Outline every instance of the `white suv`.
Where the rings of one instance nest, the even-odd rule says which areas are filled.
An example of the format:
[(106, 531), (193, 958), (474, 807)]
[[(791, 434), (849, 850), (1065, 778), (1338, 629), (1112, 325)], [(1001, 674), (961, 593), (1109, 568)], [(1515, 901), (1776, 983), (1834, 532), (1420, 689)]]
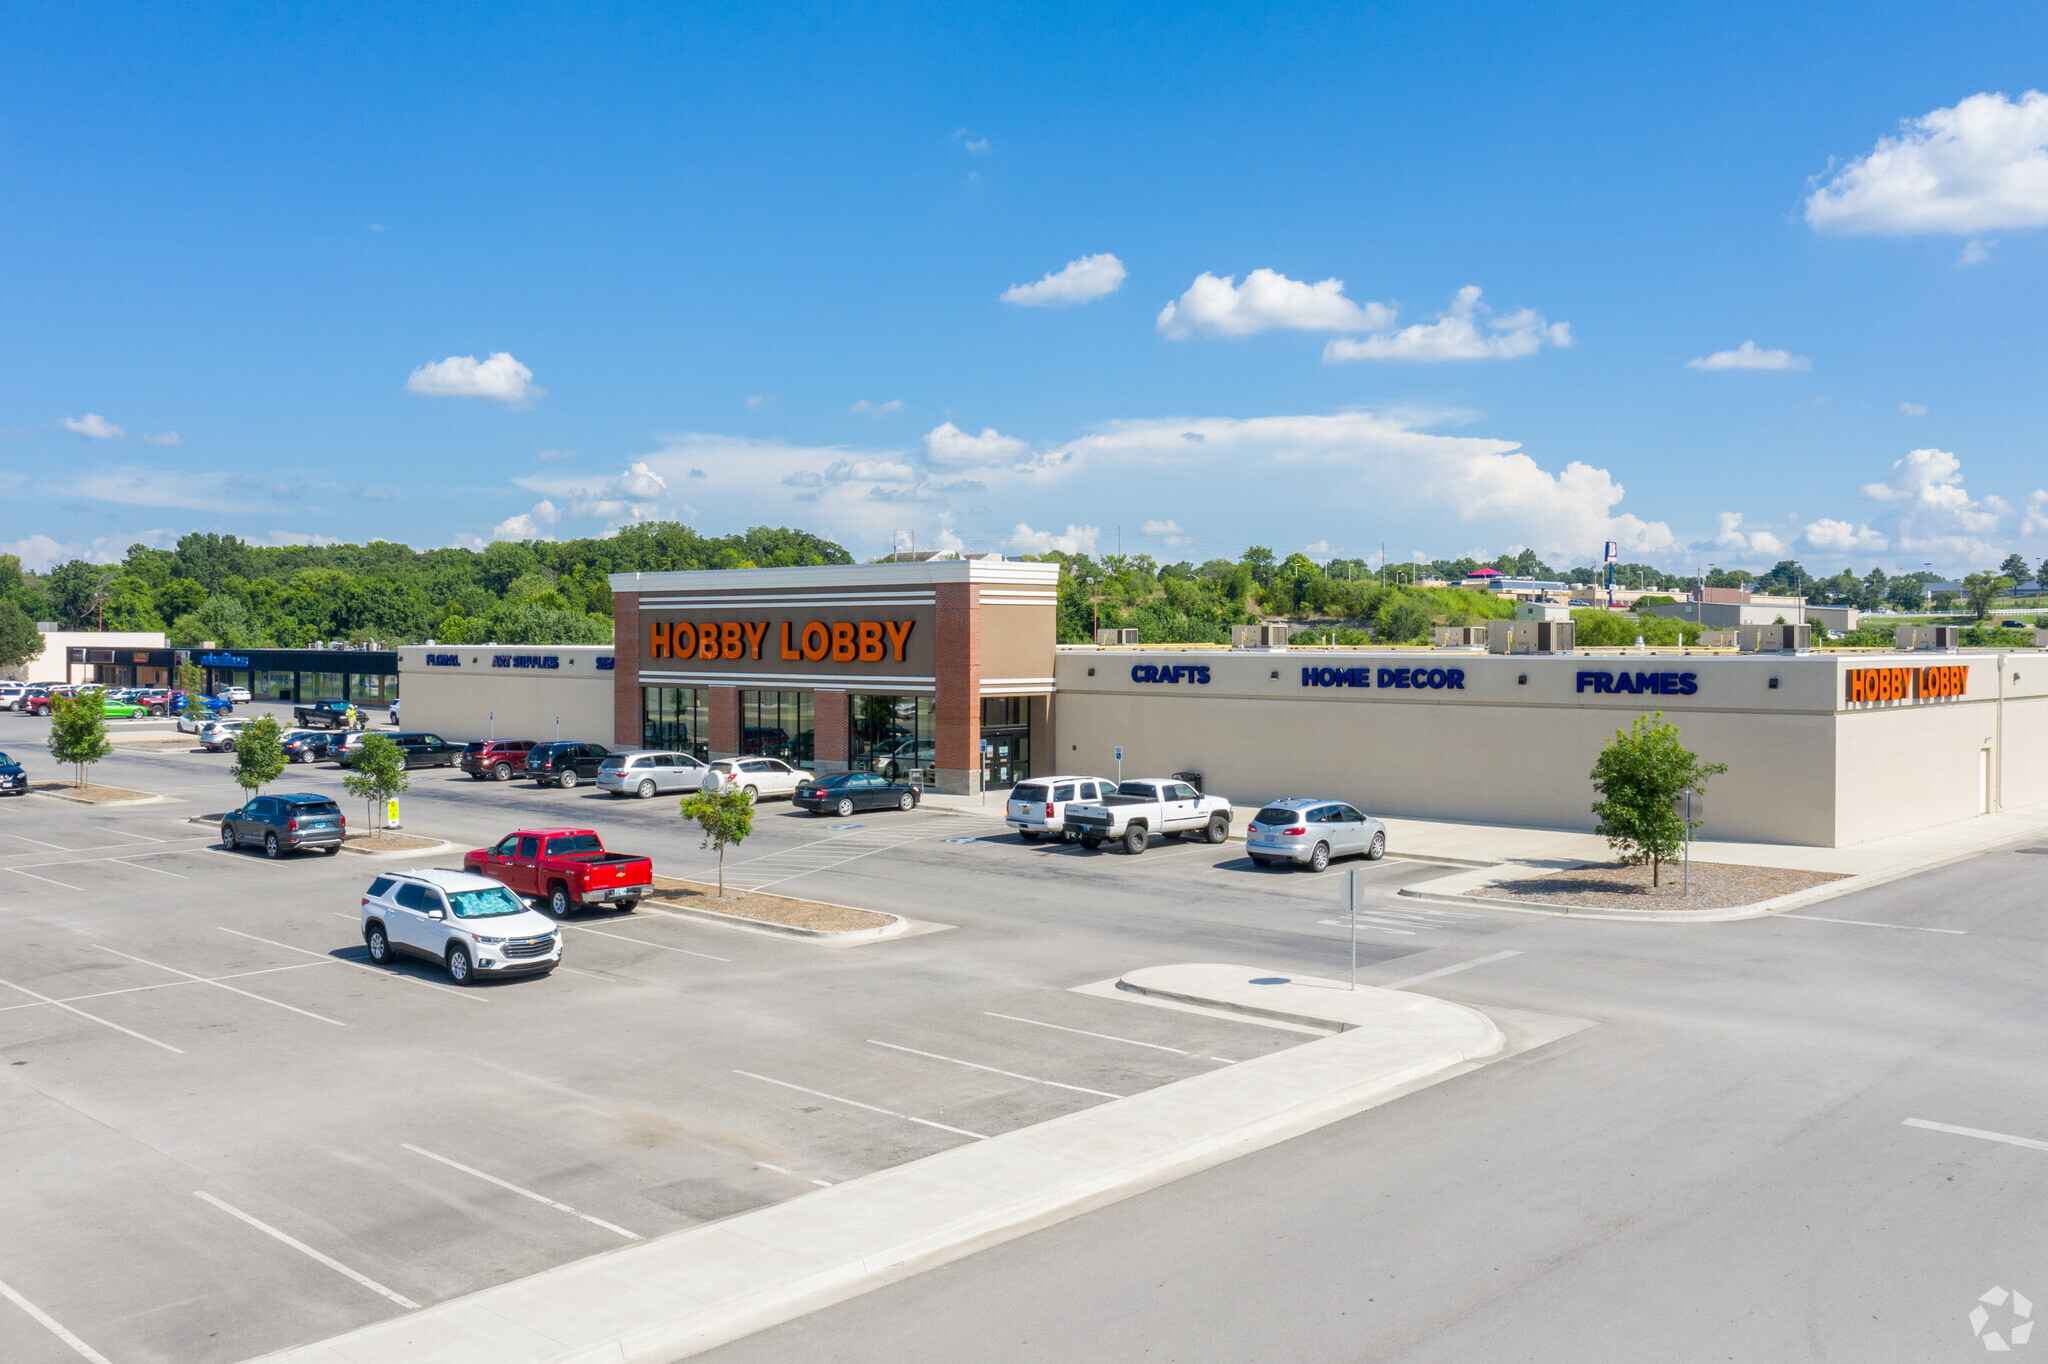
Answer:
[(401, 952), (444, 966), (456, 984), (469, 987), (486, 977), (549, 973), (562, 960), (561, 934), (556, 924), (496, 881), (474, 873), (442, 869), (417, 869), (377, 876), (360, 901), (362, 930), (372, 962), (386, 966)]

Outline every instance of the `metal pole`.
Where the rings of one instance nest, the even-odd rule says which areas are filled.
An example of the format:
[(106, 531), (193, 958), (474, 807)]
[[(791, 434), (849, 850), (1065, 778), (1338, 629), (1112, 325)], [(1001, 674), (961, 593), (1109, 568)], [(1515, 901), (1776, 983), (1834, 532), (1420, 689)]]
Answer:
[(1356, 933), (1359, 904), (1362, 897), (1362, 879), (1359, 869), (1353, 867), (1347, 872), (1347, 889), (1350, 907), (1351, 968), (1350, 989), (1356, 990), (1357, 954), (1357, 944)]
[(490, 737), (494, 742), (495, 736), (495, 712), (493, 710), (489, 712), (490, 720)]
[(1692, 816), (1692, 790), (1688, 789), (1686, 793), (1686, 821), (1682, 871), (1682, 897), (1689, 897), (1689, 853)]
[(557, 714), (555, 717), (556, 740), (559, 741), (560, 737), (560, 718)]

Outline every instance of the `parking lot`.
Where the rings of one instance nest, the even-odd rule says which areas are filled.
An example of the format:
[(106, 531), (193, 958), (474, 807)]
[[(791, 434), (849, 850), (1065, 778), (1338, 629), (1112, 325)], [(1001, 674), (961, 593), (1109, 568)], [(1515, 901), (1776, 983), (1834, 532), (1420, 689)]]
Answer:
[[(1243, 961), (1335, 975), (1350, 961), (1339, 876), (1252, 868), (1239, 847), (1163, 842), (1140, 858), (1018, 840), (990, 813), (890, 812), (832, 821), (765, 804), (751, 839), (726, 855), (727, 883), (904, 914), (929, 931), (847, 948), (734, 929), (655, 909), (574, 917), (560, 971), (463, 990), (423, 963), (370, 967), (357, 930), (358, 895), (374, 873), (409, 859), (226, 854), (200, 817), (238, 803), (225, 755), (123, 750), (96, 767), (96, 780), (165, 794), (160, 803), (96, 808), (36, 795), (0, 803), (0, 901), (11, 947), (0, 967), (0, 1136), (12, 1175), (0, 1197), (0, 1281), (47, 1319), (0, 1307), (0, 1358), (34, 1362), (78, 1359), (59, 1329), (108, 1360), (238, 1360), (1150, 1088), (1306, 1040), (1280, 1028), (1074, 993), (1135, 967), (1177, 961)], [(679, 820), (674, 803), (483, 782), (443, 769), (416, 773), (402, 806), (407, 830), (455, 842), (423, 863), (459, 866), (460, 851), (526, 825), (594, 826), (615, 849), (651, 854), (661, 874), (708, 878), (717, 864)], [(1391, 897), (1417, 863), (1360, 864), (1373, 890), (1359, 929), (1361, 967), (1468, 943), (1524, 919), (1506, 912), (1420, 908)], [(365, 816), (330, 766), (292, 767), (272, 790), (329, 793), (358, 824)], [(36, 721), (7, 715), (1, 742), (41, 778), (55, 776)]]

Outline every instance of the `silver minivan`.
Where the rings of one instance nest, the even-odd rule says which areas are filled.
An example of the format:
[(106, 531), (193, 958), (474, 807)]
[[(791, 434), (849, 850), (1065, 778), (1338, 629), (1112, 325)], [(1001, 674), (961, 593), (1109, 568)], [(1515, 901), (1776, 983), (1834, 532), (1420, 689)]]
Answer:
[(708, 767), (692, 755), (672, 751), (631, 750), (609, 754), (599, 763), (595, 784), (617, 796), (631, 795), (646, 799), (661, 794), (696, 791), (700, 788)]
[(1316, 872), (1324, 870), (1333, 857), (1356, 854), (1375, 861), (1384, 856), (1386, 848), (1386, 826), (1347, 803), (1326, 798), (1289, 798), (1270, 802), (1258, 812), (1246, 830), (1247, 854), (1257, 867), (1282, 859), (1307, 865)]

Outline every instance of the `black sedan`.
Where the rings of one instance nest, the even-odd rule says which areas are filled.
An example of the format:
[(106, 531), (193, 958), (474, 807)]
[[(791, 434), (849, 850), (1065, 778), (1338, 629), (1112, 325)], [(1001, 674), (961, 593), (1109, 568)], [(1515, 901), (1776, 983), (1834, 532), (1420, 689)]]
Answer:
[(288, 733), (279, 743), (289, 762), (307, 763), (326, 760), (331, 754), (335, 746), (334, 742), (339, 736), (327, 731), (299, 730)]
[(21, 765), (4, 752), (0, 752), (0, 793), (19, 795), (28, 793), (29, 779)]
[(919, 805), (921, 793), (917, 787), (891, 782), (882, 776), (870, 773), (843, 772), (797, 786), (792, 797), (792, 804), (816, 814), (850, 815), (857, 810), (892, 808), (908, 811)]

